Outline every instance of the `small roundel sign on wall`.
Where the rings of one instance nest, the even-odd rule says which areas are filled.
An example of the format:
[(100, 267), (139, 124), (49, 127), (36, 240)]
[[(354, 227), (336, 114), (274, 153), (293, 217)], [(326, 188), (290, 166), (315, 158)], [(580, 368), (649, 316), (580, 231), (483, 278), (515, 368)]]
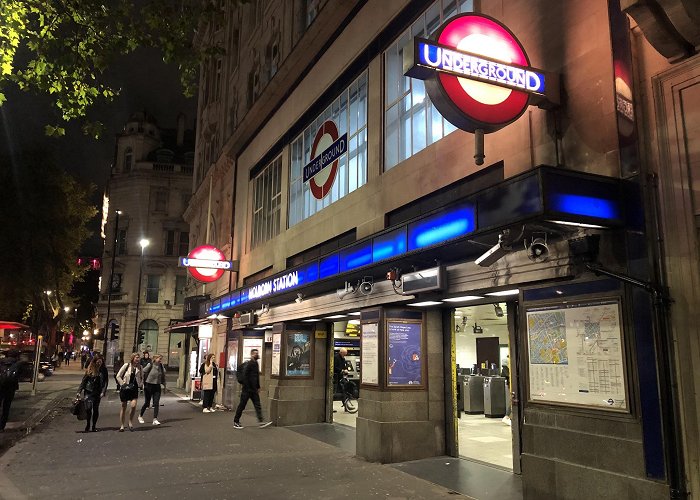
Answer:
[(518, 119), (530, 104), (541, 104), (550, 100), (550, 87), (556, 87), (551, 75), (531, 67), (528, 57), (521, 43), (507, 27), (491, 17), (479, 14), (462, 14), (449, 19), (436, 31), (431, 39), (414, 38), (413, 42), (404, 50), (404, 73), (408, 76), (426, 81), (426, 89), (431, 100), (440, 113), (449, 121), (462, 130), (473, 132), (480, 129), (487, 133), (496, 131)]
[(339, 135), (337, 124), (329, 119), (321, 124), (315, 135), (310, 152), (311, 161), (303, 169), (303, 181), (308, 182), (311, 193), (317, 199), (322, 199), (329, 194), (336, 178), (339, 158), (347, 152), (347, 134)]

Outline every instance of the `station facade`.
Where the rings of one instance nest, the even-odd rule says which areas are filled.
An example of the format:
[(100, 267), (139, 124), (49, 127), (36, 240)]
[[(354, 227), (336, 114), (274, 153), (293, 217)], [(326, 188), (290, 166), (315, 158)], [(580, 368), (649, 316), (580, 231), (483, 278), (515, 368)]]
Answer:
[[(639, 497), (652, 498), (682, 497), (698, 488), (697, 336), (697, 231), (692, 182), (697, 163), (698, 62), (692, 9), (679, 1), (670, 19), (634, 2), (595, 2), (360, 1), (223, 3), (221, 13), (196, 42), (221, 44), (227, 53), (202, 65), (193, 196), (184, 217), (190, 226), (190, 246), (211, 244), (237, 265), (219, 281), (206, 285), (198, 319), (216, 318), (203, 345), (223, 361), (222, 403), (236, 404), (235, 369), (254, 347), (261, 349), (262, 403), (277, 426), (334, 421), (333, 355), (344, 346), (348, 373), (357, 387), (356, 454), (385, 464), (447, 454), (485, 461), (521, 475), (525, 498)], [(434, 46), (422, 61), (438, 73), (410, 72), (410, 54), (419, 38)], [(515, 72), (541, 74), (549, 92), (520, 78)], [(490, 434), (482, 430), (494, 422), (504, 425)], [(455, 29), (455, 19), (463, 19), (471, 27)], [(496, 442), (508, 450), (493, 458)]]

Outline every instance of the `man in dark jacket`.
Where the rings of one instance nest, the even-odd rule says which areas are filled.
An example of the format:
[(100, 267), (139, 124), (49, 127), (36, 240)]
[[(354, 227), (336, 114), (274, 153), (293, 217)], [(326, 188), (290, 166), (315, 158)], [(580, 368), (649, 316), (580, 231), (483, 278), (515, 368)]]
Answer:
[(273, 422), (269, 421), (265, 422), (263, 417), (259, 395), (260, 390), (259, 373), (259, 365), (257, 360), (259, 359), (259, 353), (257, 349), (251, 349), (251, 359), (246, 362), (243, 373), (243, 378), (241, 395), (239, 404), (234, 417), (234, 429), (244, 429), (240, 423), (240, 419), (249, 399), (253, 401), (257, 417), (261, 428), (268, 427)]
[(8, 353), (7, 357), (0, 360), (0, 404), (2, 404), (2, 412), (0, 415), (0, 432), (4, 431), (9, 415), (10, 409), (16, 390), (19, 389), (19, 376), (20, 362), (14, 353)]

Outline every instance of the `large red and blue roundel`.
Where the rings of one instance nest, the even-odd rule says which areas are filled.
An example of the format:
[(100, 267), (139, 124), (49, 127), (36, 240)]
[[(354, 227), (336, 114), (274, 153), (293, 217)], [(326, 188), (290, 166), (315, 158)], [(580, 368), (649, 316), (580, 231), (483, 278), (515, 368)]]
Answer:
[[(209, 245), (202, 245), (193, 249), (188, 255), (188, 259), (198, 259), (214, 261), (225, 261), (226, 259), (225, 255), (216, 247)], [(192, 277), (201, 282), (208, 283), (214, 282), (222, 277), (225, 271), (223, 268), (195, 267), (187, 267)]]
[[(429, 96), (440, 113), (457, 127), (470, 132), (481, 129), (488, 133), (498, 130), (519, 118), (528, 106), (529, 93), (510, 88), (440, 72), (436, 76), (425, 81)], [(525, 67), (530, 67), (529, 60), (522, 45), (510, 30), (495, 19), (479, 14), (463, 14), (450, 19), (438, 29), (433, 38), (439, 45), (484, 57), (485, 59)]]
[[(309, 186), (313, 196), (317, 199), (322, 199), (329, 194), (336, 177), (338, 168), (338, 159), (334, 159), (330, 166), (325, 166), (317, 173), (309, 179)], [(318, 130), (315, 136), (310, 154), (312, 162), (321, 155), (339, 139), (338, 129), (334, 121), (326, 120)]]

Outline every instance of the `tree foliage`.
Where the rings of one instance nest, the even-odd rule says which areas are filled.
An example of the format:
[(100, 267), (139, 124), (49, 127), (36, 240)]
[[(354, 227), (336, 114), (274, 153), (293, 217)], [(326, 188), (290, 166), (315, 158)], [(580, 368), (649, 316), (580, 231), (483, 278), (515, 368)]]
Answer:
[(0, 183), (3, 187), (3, 195), (0, 199), (0, 218), (3, 224), (3, 236), (0, 241), (0, 316), (4, 319), (25, 319), (36, 331), (52, 329), (63, 308), (63, 299), (70, 291), (73, 284), (85, 271), (78, 266), (77, 259), (80, 246), (91, 235), (86, 225), (98, 212), (89, 202), (89, 191), (55, 165), (48, 154), (42, 151), (35, 151), (10, 158), (0, 158)]
[[(194, 43), (197, 28), (213, 15), (224, 15), (219, 2), (205, 0), (0, 0), (0, 107), (6, 99), (5, 89), (12, 84), (23, 90), (49, 95), (59, 121), (45, 128), (48, 135), (63, 135), (65, 122), (86, 116), (87, 110), (101, 100), (110, 100), (120, 91), (105, 82), (104, 72), (116, 57), (130, 53), (139, 47), (160, 48), (165, 62), (178, 64), (185, 95), (192, 96), (195, 86), (198, 66), (202, 57), (220, 51), (215, 47)], [(99, 124), (87, 122), (83, 129), (86, 134), (97, 135), (100, 130)]]

